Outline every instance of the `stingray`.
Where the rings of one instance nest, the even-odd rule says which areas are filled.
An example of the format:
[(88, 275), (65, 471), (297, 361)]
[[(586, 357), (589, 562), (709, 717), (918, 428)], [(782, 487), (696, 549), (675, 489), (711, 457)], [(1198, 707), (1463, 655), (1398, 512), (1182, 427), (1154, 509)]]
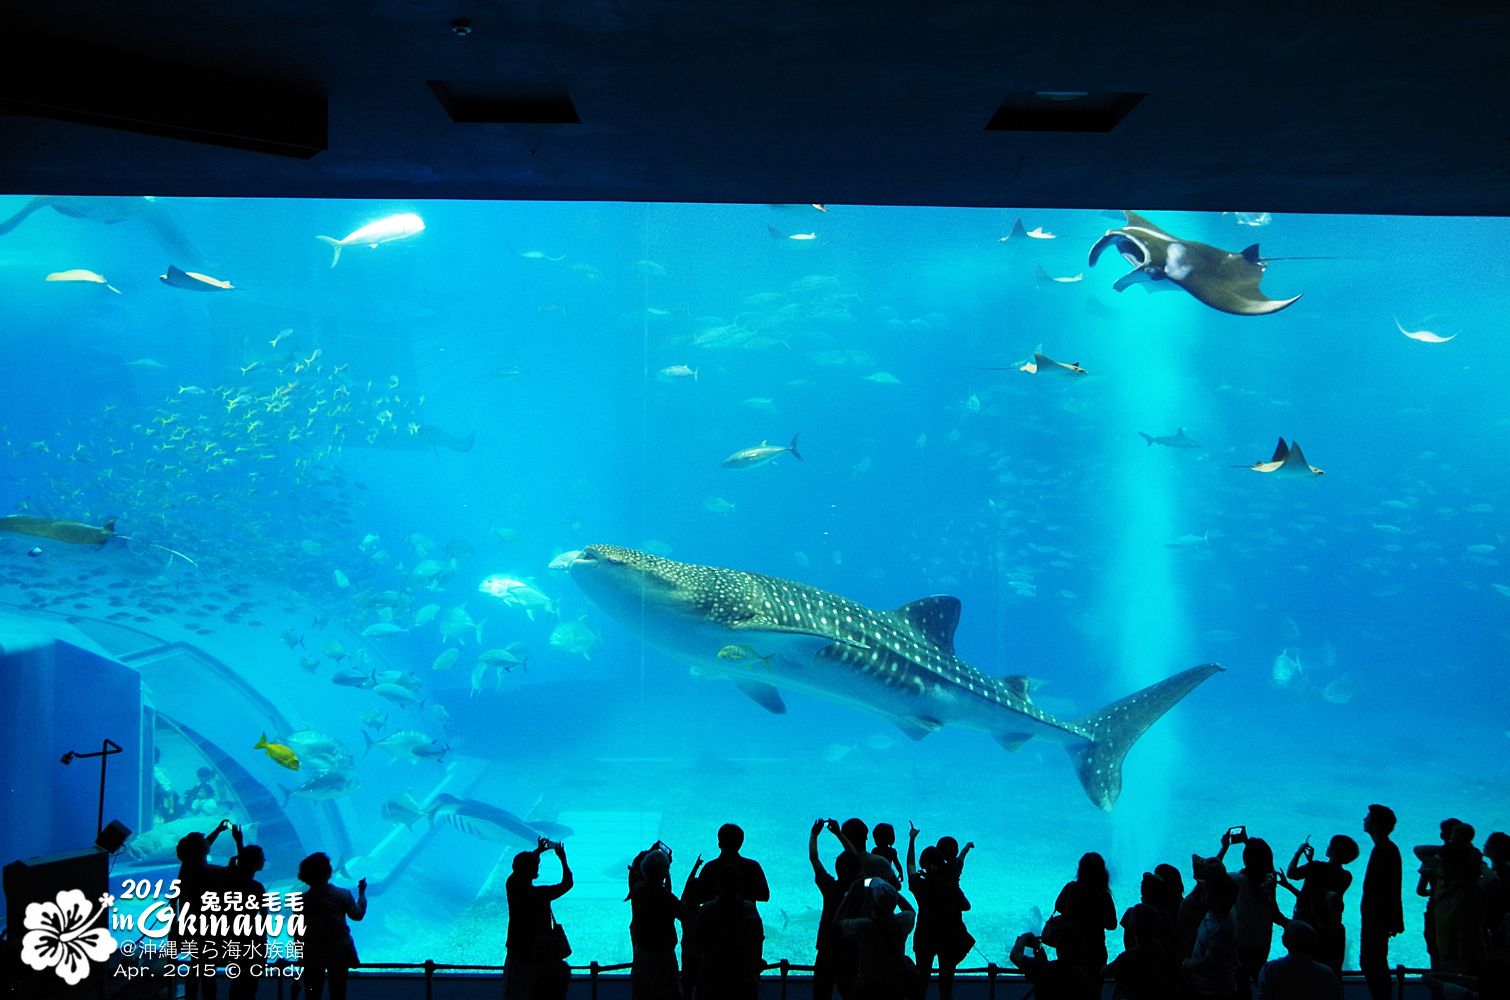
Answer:
[(158, 276), (162, 282), (172, 287), (188, 290), (205, 291), (239, 290), (228, 282), (195, 272), (186, 272), (170, 264), (166, 274)]
[(456, 452), (466, 452), (472, 449), (475, 439), (475, 431), (470, 433), (465, 438), (452, 436), (436, 425), (420, 425), (413, 436), (421, 442), (437, 449), (443, 447)]
[(1169, 280), (1212, 308), (1234, 315), (1262, 315), (1276, 312), (1294, 303), (1300, 296), (1285, 300), (1270, 299), (1259, 290), (1268, 262), (1259, 256), (1259, 245), (1255, 244), (1236, 254), (1202, 243), (1178, 239), (1134, 211), (1125, 211), (1126, 223), (1122, 228), (1110, 230), (1094, 244), (1089, 255), (1089, 265), (1094, 266), (1105, 249), (1112, 246), (1135, 268), (1112, 286), (1119, 292), (1138, 282)]
[[(42, 538), (72, 545), (93, 545), (100, 548), (112, 540), (133, 541), (127, 536), (116, 534), (114, 529), (115, 519), (108, 519), (99, 527), (79, 522), (62, 519), (41, 518), (24, 515), (0, 516), (0, 532), (8, 532)], [(147, 542), (151, 547), (157, 548), (183, 559), (191, 565), (198, 565), (182, 553), (167, 547)]]
[(1018, 365), (985, 367), (979, 366), (966, 366), (974, 370), (998, 371), (1017, 370), (1035, 374), (1068, 378), (1079, 378), (1089, 373), (1076, 363), (1065, 364), (1055, 361), (1035, 350), (1032, 361)]
[(1059, 277), (1055, 277), (1048, 274), (1041, 265), (1036, 265), (1036, 277), (1038, 284), (1042, 285), (1045, 282), (1065, 284), (1081, 282), (1083, 279), (1083, 272), (1073, 276)]
[(129, 221), (146, 229), (158, 243), (176, 259), (189, 264), (205, 263), (204, 258), (178, 227), (166, 209), (148, 197), (73, 197), (44, 195), (35, 198), (12, 216), (0, 223), (0, 235), (8, 234), (39, 209), (49, 208), (67, 217), (111, 225)]
[(1177, 429), (1176, 435), (1170, 436), (1153, 436), (1140, 431), (1139, 435), (1145, 440), (1150, 447), (1155, 444), (1182, 449), (1198, 449), (1202, 447), (1200, 443), (1190, 438), (1186, 435), (1183, 427)]
[(1413, 331), (1406, 330), (1396, 317), (1395, 319), (1396, 325), (1402, 334), (1409, 338), (1420, 342), (1431, 343), (1445, 343), (1455, 338), (1460, 332), (1447, 337), (1443, 337), (1433, 332), (1425, 330)]
[(1249, 468), (1254, 471), (1288, 477), (1306, 477), (1323, 475), (1324, 471), (1308, 464), (1297, 442), (1292, 442), (1288, 447), (1281, 436), (1272, 457), (1268, 462), (1258, 462), (1251, 466), (1235, 466), (1239, 468)]

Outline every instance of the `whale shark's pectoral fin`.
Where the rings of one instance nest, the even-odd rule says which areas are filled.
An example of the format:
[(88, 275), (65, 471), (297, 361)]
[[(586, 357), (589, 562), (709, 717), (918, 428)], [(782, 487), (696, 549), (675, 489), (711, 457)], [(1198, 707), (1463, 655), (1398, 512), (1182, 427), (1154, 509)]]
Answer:
[(935, 595), (916, 600), (895, 609), (894, 613), (904, 619), (942, 650), (952, 655), (954, 651), (953, 642), (961, 611), (960, 599), (947, 595)]
[(894, 718), (893, 720), (902, 732), (914, 741), (919, 741), (928, 735), (941, 729), (943, 724), (937, 720), (927, 717)]
[(1007, 733), (1003, 734), (994, 734), (995, 739), (1004, 749), (1014, 753), (1019, 752), (1024, 744), (1032, 738), (1030, 734), (1014, 733)]
[(735, 681), (735, 686), (762, 707), (773, 714), (785, 714), (787, 709), (777, 689), (771, 685), (754, 681)]

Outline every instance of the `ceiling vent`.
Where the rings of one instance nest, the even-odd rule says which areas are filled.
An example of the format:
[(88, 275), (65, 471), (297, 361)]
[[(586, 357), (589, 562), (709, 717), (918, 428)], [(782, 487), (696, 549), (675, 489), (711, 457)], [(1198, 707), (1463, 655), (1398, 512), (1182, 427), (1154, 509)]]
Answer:
[(580, 119), (565, 86), (546, 84), (499, 83), (431, 80), (426, 82), (454, 123), (507, 123), (580, 124)]
[(1110, 132), (1146, 95), (1141, 93), (1041, 91), (1008, 93), (984, 129), (993, 131)]

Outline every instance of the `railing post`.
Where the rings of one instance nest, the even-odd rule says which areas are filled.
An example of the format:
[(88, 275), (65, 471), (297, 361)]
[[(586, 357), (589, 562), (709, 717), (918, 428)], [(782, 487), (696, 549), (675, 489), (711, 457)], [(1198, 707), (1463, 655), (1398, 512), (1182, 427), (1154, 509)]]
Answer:
[(425, 1000), (432, 1000), (433, 994), (433, 978), (435, 970), (435, 962), (431, 959), (427, 959), (424, 964), (425, 978)]
[(998, 966), (993, 962), (989, 962), (987, 967), (988, 983), (988, 1000), (995, 1000), (996, 986), (996, 978), (999, 972)]
[(788, 977), (790, 970), (790, 963), (788, 959), (784, 958), (780, 962), (780, 996), (781, 1000), (787, 1000), (787, 993)]
[(1397, 990), (1397, 1000), (1404, 1000), (1405, 992), (1405, 968), (1403, 964), (1397, 964), (1396, 968)]
[(592, 960), (589, 965), (590, 979), (590, 994), (591, 1000), (597, 1000), (598, 996), (598, 978), (600, 970), (599, 962), (596, 960)]

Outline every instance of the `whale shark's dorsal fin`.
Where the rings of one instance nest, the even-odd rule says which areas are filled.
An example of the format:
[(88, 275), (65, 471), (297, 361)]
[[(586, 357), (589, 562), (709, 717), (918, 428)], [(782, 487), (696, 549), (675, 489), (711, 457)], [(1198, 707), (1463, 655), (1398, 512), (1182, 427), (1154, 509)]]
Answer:
[(773, 714), (785, 714), (787, 709), (777, 689), (771, 685), (754, 681), (735, 681), (736, 686), (759, 705)]
[(957, 598), (947, 595), (935, 595), (916, 600), (897, 608), (893, 613), (901, 616), (939, 648), (950, 655), (954, 653), (953, 640), (961, 612), (961, 603)]

